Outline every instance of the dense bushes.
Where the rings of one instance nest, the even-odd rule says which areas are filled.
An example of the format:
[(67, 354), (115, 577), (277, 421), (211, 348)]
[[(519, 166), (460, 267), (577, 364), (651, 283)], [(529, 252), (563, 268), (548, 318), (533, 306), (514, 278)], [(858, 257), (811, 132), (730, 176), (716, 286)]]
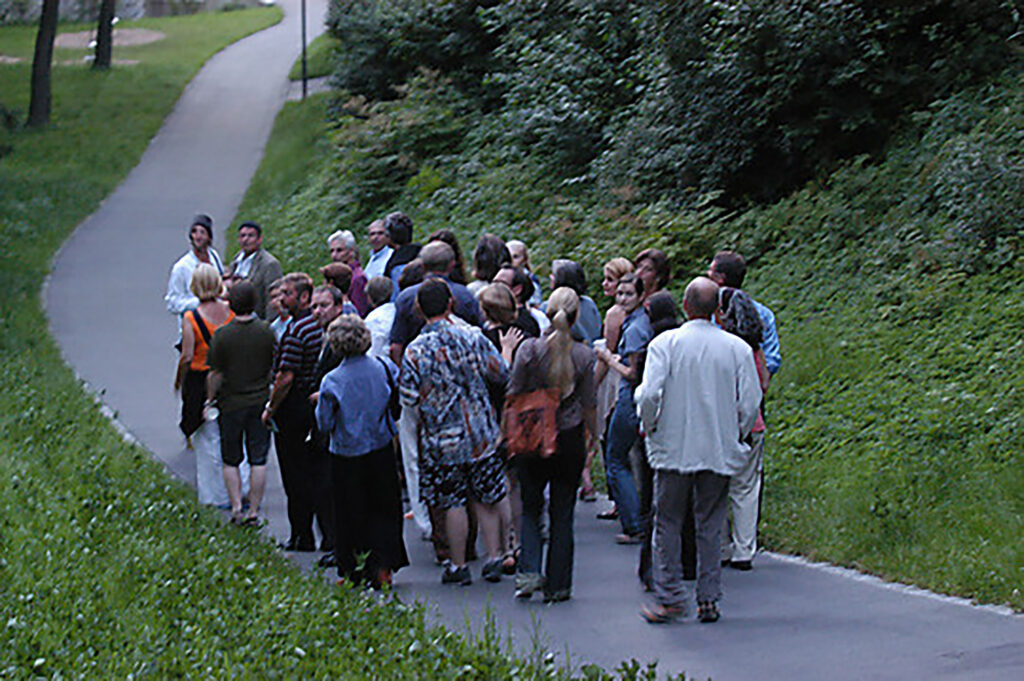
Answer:
[(336, 76), (338, 85), (354, 93), (377, 99), (391, 99), (398, 95), (398, 87), (422, 67), (437, 70), (451, 77), (468, 89), (476, 89), (487, 70), (491, 51), (497, 46), (496, 39), (481, 25), (480, 10), (498, 1), (451, 0), (444, 2), (423, 2), (419, 0), (333, 0), (328, 15), (327, 28), (344, 46)]
[(665, 198), (681, 205), (713, 192), (732, 205), (744, 199), (770, 200), (853, 154), (880, 152), (894, 123), (907, 112), (1007, 64), (1011, 54), (1004, 41), (1020, 21), (1012, 5), (1001, 0), (927, 0), (923, 2), (813, 2), (806, 0), (725, 2), (649, 0), (626, 3), (604, 0), (437, 2), (335, 0), (329, 26), (348, 47), (337, 72), (337, 83), (350, 91), (374, 99), (392, 99), (420, 68), (432, 69), (451, 81), (479, 111), (499, 113), (482, 121), (477, 139), (498, 143), (501, 155), (527, 154), (563, 179), (596, 182), (607, 190), (629, 181), (648, 199)]
[[(924, 2), (811, 2), (806, 0), (725, 2), (658, 2), (657, 36), (665, 62), (639, 120), (628, 122), (632, 131), (649, 126), (664, 129), (664, 140), (649, 140), (643, 133), (637, 138), (627, 133), (611, 155), (628, 159), (615, 167), (620, 172), (641, 174), (649, 191), (677, 191), (693, 183), (703, 191), (724, 190), (728, 196), (770, 199), (852, 154), (880, 151), (898, 117), (1005, 65), (1011, 55), (1003, 41), (1012, 31), (1013, 15), (1006, 3), (995, 1), (931, 0)], [(644, 173), (652, 156), (657, 173)]]

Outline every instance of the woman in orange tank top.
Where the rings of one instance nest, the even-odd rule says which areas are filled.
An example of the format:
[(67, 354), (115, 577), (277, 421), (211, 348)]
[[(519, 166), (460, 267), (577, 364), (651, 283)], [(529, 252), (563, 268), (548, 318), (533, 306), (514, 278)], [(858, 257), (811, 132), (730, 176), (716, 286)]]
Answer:
[(210, 340), (217, 329), (231, 321), (234, 316), (226, 302), (220, 299), (224, 283), (215, 268), (207, 264), (200, 264), (193, 273), (190, 285), (191, 291), (201, 300), (198, 308), (184, 313), (182, 320), (182, 345), (173, 388), (182, 392), (182, 409), (180, 427), (197, 456), (197, 483), (199, 502), (209, 504), (222, 504), (227, 497), (220, 471), (220, 448), (216, 422), (207, 423), (203, 414), (206, 398), (207, 356)]

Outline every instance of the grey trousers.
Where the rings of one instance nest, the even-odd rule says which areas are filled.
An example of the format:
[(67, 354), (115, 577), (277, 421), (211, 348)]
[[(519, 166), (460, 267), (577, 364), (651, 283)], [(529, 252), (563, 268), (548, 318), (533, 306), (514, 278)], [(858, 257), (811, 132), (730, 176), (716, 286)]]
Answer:
[(728, 507), (729, 477), (706, 471), (686, 474), (657, 468), (654, 474), (654, 513), (653, 566), (654, 596), (661, 605), (686, 609), (688, 604), (681, 557), (681, 536), (686, 508), (692, 504), (695, 520), (697, 559), (697, 576), (696, 593), (697, 601), (717, 601), (721, 595), (721, 569), (720, 558), (721, 536)]

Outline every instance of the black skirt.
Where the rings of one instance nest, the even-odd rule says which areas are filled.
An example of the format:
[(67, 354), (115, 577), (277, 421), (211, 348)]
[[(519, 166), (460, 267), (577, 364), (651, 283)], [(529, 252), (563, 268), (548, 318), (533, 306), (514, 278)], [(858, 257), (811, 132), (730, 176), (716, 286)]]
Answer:
[(401, 491), (392, 442), (365, 455), (351, 457), (332, 455), (332, 491), (335, 513), (335, 553), (339, 575), (359, 583), (373, 584), (381, 570), (395, 571), (409, 564), (403, 537), (403, 515)]

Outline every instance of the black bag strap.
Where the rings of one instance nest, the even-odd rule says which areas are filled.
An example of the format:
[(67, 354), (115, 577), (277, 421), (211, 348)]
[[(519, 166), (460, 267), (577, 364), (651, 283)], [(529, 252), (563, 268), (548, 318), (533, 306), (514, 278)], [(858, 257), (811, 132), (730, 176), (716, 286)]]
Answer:
[(211, 336), (210, 332), (204, 320), (197, 310), (191, 310), (191, 312), (193, 319), (197, 325), (203, 338), (205, 343), (208, 345), (210, 344)]
[[(398, 395), (396, 383), (385, 361), (378, 356), (377, 359), (385, 373), (390, 392), (388, 403), (381, 418), (386, 421), (389, 411), (393, 419), (398, 419), (394, 412), (398, 411)], [(394, 431), (390, 428), (394, 436)]]

